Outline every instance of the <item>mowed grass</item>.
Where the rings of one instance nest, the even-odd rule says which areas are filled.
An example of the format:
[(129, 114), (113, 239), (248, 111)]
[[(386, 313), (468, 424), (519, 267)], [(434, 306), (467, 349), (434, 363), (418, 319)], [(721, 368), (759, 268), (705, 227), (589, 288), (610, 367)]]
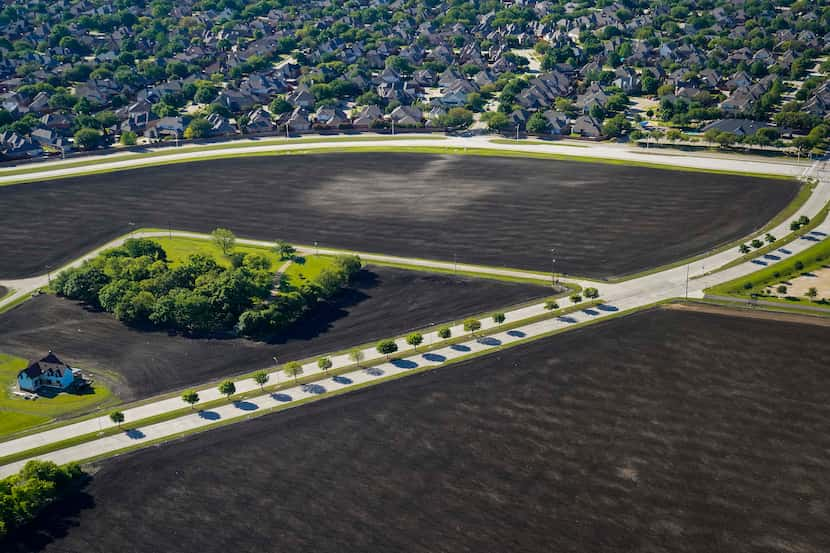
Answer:
[(93, 393), (80, 394), (60, 393), (53, 397), (40, 397), (36, 400), (27, 400), (13, 393), (17, 388), (17, 374), (29, 364), (26, 359), (0, 353), (0, 381), (4, 385), (0, 397), (0, 436), (11, 434), (49, 421), (53, 419), (85, 411), (99, 405), (111, 404), (117, 401), (109, 389), (98, 381), (92, 386)]
[[(231, 261), (229, 257), (224, 255), (215, 243), (209, 240), (195, 238), (177, 237), (154, 237), (150, 239), (159, 243), (166, 252), (173, 266), (185, 262), (190, 255), (199, 254), (211, 257), (224, 267), (231, 267)], [(307, 255), (297, 257), (287, 268), (284, 274), (285, 283), (291, 288), (297, 287), (317, 277), (322, 270), (333, 265), (334, 257), (325, 255)], [(275, 271), (288, 261), (281, 259), (279, 255), (270, 248), (260, 246), (238, 245), (234, 248), (234, 253), (258, 254), (266, 257), (271, 263), (270, 270)]]

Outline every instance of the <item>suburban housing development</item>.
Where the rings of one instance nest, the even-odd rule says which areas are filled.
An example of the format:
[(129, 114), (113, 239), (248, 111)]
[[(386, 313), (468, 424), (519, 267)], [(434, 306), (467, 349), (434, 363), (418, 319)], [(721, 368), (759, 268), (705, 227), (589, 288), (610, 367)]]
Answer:
[(0, 549), (1, 553), (383, 552), (827, 552), (830, 499), (830, 321), (830, 3), (808, 0), (238, 0), (7, 0), (0, 5)]

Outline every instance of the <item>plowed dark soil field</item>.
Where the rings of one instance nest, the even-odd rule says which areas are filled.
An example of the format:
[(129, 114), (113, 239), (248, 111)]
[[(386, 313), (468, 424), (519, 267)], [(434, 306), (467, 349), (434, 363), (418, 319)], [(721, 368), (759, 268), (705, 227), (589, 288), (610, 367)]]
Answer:
[(103, 462), (85, 493), (51, 511), (22, 541), (5, 546), (8, 552), (101, 553), (268, 551), (293, 552), (448, 552), (621, 553), (779, 552), (824, 553), (830, 550), (830, 433), (830, 331), (825, 327), (672, 311), (652, 311), (549, 338), (495, 355), (262, 418)]
[(12, 278), (41, 274), (137, 226), (208, 232), (217, 226), (228, 227), (241, 236), (270, 240), (279, 238), (300, 243), (427, 258), (541, 270), (550, 270), (550, 248), (557, 248), (557, 271), (596, 277), (628, 274), (690, 256), (743, 236), (760, 227), (793, 200), (799, 186), (794, 182), (722, 175), (574, 162), (465, 156), (379, 153), (365, 154), (333, 153), (325, 154), (234, 159), (172, 165), (0, 188), (4, 232), (0, 236), (0, 276)]
[(31, 359), (39, 358), (50, 349), (77, 367), (105, 369), (121, 376), (124, 380), (114, 384), (120, 399), (133, 399), (271, 365), (273, 355), (283, 362), (349, 347), (412, 330), (548, 295), (549, 287), (412, 271), (372, 266), (361, 272), (353, 288), (343, 291), (330, 303), (322, 304), (282, 336), (267, 344), (243, 339), (197, 339), (155, 331), (142, 331), (129, 328), (107, 313), (90, 311), (75, 302), (51, 296), (39, 296), (0, 316), (0, 351)]

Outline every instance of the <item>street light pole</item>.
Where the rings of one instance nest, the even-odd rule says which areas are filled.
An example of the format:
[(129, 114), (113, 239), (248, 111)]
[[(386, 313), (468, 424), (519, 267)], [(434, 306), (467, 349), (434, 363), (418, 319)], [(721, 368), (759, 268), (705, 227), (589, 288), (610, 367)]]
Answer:
[(551, 279), (552, 287), (554, 287), (556, 283), (556, 279), (555, 266), (556, 261), (555, 254), (555, 248), (551, 248), (550, 251), (552, 257), (551, 258)]
[(275, 372), (276, 382), (278, 385), (279, 372), (278, 367), (279, 365), (278, 360), (276, 356), (273, 356), (272, 359), (274, 360), (275, 366)]
[(518, 123), (516, 126), (516, 140), (518, 143), (519, 139), (519, 132), (520, 126)]
[(686, 277), (685, 286), (685, 298), (688, 299), (688, 295), (689, 277), (690, 265), (687, 265)]

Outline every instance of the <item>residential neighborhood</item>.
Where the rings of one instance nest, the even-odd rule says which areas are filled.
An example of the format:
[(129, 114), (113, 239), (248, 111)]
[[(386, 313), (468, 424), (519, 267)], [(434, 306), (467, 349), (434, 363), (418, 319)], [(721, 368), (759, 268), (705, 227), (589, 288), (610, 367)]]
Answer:
[[(484, 2), (355, 0), (342, 4), (321, 0), (308, 2), (219, 0), (143, 1), (61, 0), (33, 7), (27, 0), (13, 0), (0, 11), (0, 154), (5, 161), (169, 140), (351, 130), (470, 128), (496, 132), (640, 141), (660, 141), (769, 147), (798, 154), (822, 150), (830, 116), (830, 89), (828, 84), (830, 29), (826, 7), (806, 1), (780, 7), (756, 0), (710, 2), (706, 7), (691, 4), (549, 1)], [(735, 129), (724, 119), (755, 121)]]

